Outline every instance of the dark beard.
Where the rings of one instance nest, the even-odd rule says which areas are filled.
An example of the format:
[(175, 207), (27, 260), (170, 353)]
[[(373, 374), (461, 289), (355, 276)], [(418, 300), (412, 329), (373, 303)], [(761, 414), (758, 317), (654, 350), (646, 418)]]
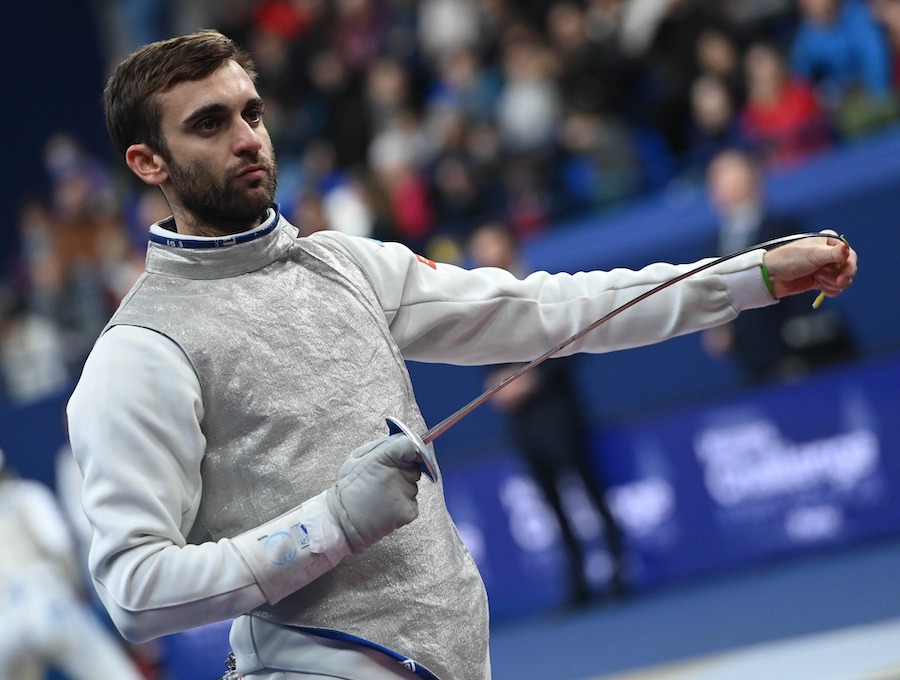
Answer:
[[(197, 162), (183, 166), (169, 160), (168, 168), (174, 191), (174, 196), (193, 217), (196, 227), (213, 235), (235, 234), (254, 228), (264, 221), (268, 208), (273, 205), (277, 183), (277, 170), (274, 157), (266, 164), (269, 171), (261, 182), (263, 191), (250, 194), (228, 185), (236, 179), (229, 178), (222, 182), (209, 167)], [(252, 163), (266, 162), (255, 158)]]

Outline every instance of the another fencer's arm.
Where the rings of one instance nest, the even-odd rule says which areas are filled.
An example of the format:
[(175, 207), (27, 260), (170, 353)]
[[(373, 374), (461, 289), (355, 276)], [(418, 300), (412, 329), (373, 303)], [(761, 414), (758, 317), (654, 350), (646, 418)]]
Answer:
[(28, 536), (22, 538), (34, 543), (45, 560), (56, 567), (71, 585), (79, 584), (81, 580), (79, 567), (75, 554), (75, 546), (68, 524), (52, 491), (41, 483), (28, 480), (20, 482), (19, 494), (22, 505), (20, 516), (26, 524)]

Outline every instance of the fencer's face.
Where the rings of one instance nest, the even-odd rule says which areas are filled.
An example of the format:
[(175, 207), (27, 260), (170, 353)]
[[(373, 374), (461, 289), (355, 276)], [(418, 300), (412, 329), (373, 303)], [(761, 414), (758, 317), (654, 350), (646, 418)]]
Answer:
[(203, 80), (181, 82), (159, 97), (161, 108), (161, 131), (167, 147), (164, 159), (168, 176), (162, 186), (178, 222), (192, 222), (199, 232), (237, 233), (258, 225), (274, 199), (277, 173), (271, 140), (263, 121), (264, 106), (250, 77), (236, 62), (230, 61)]

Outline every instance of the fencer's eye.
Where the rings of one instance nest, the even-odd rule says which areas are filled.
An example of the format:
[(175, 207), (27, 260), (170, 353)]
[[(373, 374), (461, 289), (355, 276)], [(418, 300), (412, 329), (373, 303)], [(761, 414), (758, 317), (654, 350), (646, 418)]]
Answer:
[(246, 110), (243, 117), (250, 125), (255, 125), (261, 122), (262, 120), (265, 107), (260, 104)]
[(195, 127), (199, 132), (209, 133), (215, 130), (218, 126), (218, 121), (214, 119), (210, 118), (200, 120)]

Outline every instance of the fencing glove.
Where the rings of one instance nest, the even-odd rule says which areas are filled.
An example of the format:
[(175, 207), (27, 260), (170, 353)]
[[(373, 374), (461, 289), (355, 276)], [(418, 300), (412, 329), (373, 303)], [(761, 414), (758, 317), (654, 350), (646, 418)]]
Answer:
[(335, 485), (326, 492), (327, 507), (342, 529), (353, 554), (360, 553), (396, 529), (411, 522), (418, 516), (417, 483), (421, 474), (418, 449), (411, 439), (403, 434), (395, 434), (366, 444), (355, 450), (341, 468)]

